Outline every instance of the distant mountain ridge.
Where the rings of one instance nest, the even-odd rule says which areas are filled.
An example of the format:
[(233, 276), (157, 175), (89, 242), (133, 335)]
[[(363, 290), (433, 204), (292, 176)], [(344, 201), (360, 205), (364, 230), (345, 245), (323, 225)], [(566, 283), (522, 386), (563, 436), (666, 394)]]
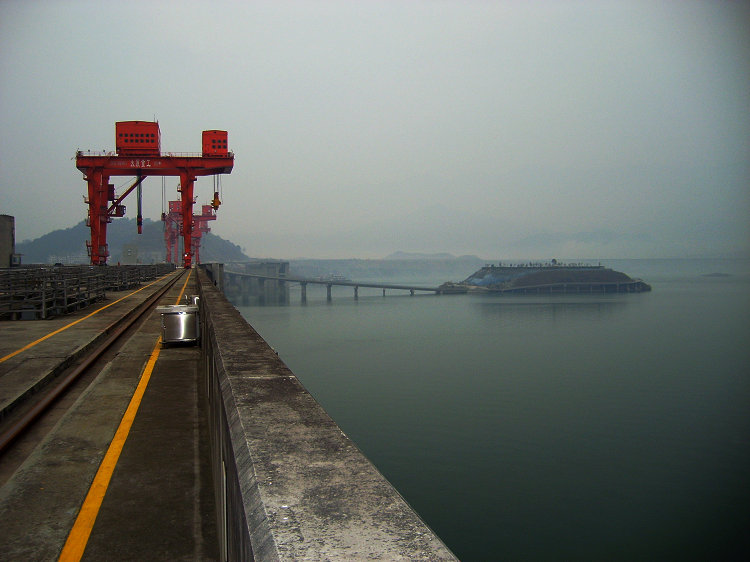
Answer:
[[(460, 280), (487, 262), (476, 256), (455, 256), (447, 252), (433, 253), (414, 253), (397, 251), (382, 259), (317, 259), (301, 258), (289, 260), (292, 273), (299, 276), (314, 278), (333, 274), (345, 276), (352, 279), (368, 279), (405, 281), (409, 280), (422, 282), (426, 277), (439, 283), (448, 279)], [(22, 254), (22, 264), (50, 264), (59, 262), (67, 264), (89, 264), (85, 243), (90, 237), (89, 228), (82, 221), (73, 227), (54, 231), (33, 240), (26, 240), (16, 244), (16, 252)], [(128, 263), (123, 257), (123, 250), (136, 249), (138, 263), (156, 263), (165, 261), (166, 252), (161, 221), (144, 220), (142, 235), (138, 235), (135, 219), (123, 218), (108, 224), (109, 264)], [(209, 233), (203, 237), (200, 253), (201, 262), (246, 262), (252, 259), (243, 253), (239, 246), (218, 236)]]
[(456, 259), (454, 255), (446, 252), (438, 253), (414, 253), (398, 251), (388, 255), (383, 259), (387, 260), (445, 260)]
[[(40, 263), (89, 263), (86, 251), (86, 242), (90, 237), (89, 227), (82, 221), (71, 228), (56, 230), (31, 241), (27, 240), (16, 243), (16, 252), (22, 254), (22, 264)], [(108, 264), (124, 263), (123, 252), (125, 247), (137, 250), (139, 263), (156, 263), (165, 261), (166, 253), (162, 222), (144, 218), (143, 234), (137, 235), (136, 219), (123, 218), (109, 223), (107, 231), (107, 237), (110, 253)], [(244, 254), (239, 246), (209, 232), (203, 238), (200, 251), (201, 262), (248, 261), (250, 258)]]
[(449, 279), (456, 280), (465, 278), (469, 274), (487, 262), (476, 256), (466, 256), (456, 257), (448, 253), (427, 254), (399, 252), (394, 253), (383, 259), (309, 259), (301, 258), (289, 260), (290, 270), (294, 276), (309, 278), (327, 277), (333, 275), (340, 275), (353, 280), (396, 280), (400, 282), (422, 282), (429, 278), (433, 282), (442, 282)]

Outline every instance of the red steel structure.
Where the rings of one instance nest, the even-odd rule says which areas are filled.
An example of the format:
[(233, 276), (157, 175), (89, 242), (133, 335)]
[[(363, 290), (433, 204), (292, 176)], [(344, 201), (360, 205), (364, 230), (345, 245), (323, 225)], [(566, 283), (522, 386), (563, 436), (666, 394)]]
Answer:
[[(235, 156), (227, 149), (227, 131), (212, 130), (203, 132), (203, 151), (199, 154), (161, 154), (159, 125), (155, 122), (127, 121), (116, 123), (116, 152), (93, 154), (80, 151), (76, 152), (76, 167), (83, 173), (88, 185), (88, 196), (86, 200), (89, 206), (87, 223), (91, 232), (91, 240), (86, 242), (92, 265), (105, 265), (109, 254), (106, 238), (107, 228), (113, 217), (122, 217), (125, 213), (125, 206), (121, 204), (122, 200), (138, 187), (138, 230), (140, 234), (142, 225), (140, 189), (142, 181), (149, 176), (176, 176), (180, 178), (180, 199), (181, 229), (184, 242), (183, 267), (188, 268), (192, 267), (193, 243), (193, 226), (194, 182), (198, 177), (210, 175), (231, 173)], [(136, 176), (135, 182), (119, 197), (115, 196), (114, 185), (108, 182), (112, 176)]]
[(162, 221), (164, 221), (164, 234), (166, 250), (166, 263), (177, 263), (179, 259), (178, 253), (179, 249), (179, 234), (181, 230), (182, 223), (181, 216), (181, 201), (169, 201), (169, 213), (162, 213)]
[(202, 215), (194, 215), (194, 226), (193, 247), (196, 263), (200, 263), (200, 248), (202, 236), (210, 232), (210, 228), (208, 225), (208, 221), (216, 220), (216, 215), (214, 207), (211, 205), (202, 205)]
[[(182, 226), (181, 201), (169, 201), (169, 213), (162, 214), (162, 219), (165, 223), (164, 235), (166, 250), (166, 263), (177, 262), (178, 258), (179, 242), (179, 236)], [(200, 264), (200, 248), (202, 236), (210, 231), (208, 225), (208, 221), (216, 220), (215, 207), (212, 205), (202, 205), (202, 214), (193, 216), (192, 254), (194, 255), (196, 264)]]

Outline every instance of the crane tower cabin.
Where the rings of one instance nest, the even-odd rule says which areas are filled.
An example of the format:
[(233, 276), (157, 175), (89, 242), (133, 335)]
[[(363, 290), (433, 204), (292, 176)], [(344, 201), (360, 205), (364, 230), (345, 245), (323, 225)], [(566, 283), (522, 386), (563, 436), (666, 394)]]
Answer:
[(116, 123), (116, 151), (118, 155), (142, 155), (159, 156), (160, 152), (160, 132), (158, 122), (130, 121)]
[[(106, 238), (107, 225), (115, 217), (125, 216), (125, 206), (121, 204), (125, 197), (137, 188), (138, 200), (138, 211), (137, 220), (139, 234), (142, 226), (141, 201), (141, 184), (147, 176), (176, 176), (180, 178), (182, 230), (184, 252), (183, 265), (187, 268), (191, 267), (193, 252), (192, 236), (193, 226), (194, 182), (201, 176), (231, 173), (235, 156), (228, 149), (228, 132), (221, 130), (207, 130), (202, 132), (202, 151), (198, 153), (162, 154), (160, 144), (161, 138), (158, 122), (138, 121), (122, 121), (115, 124), (116, 152), (96, 153), (77, 151), (76, 156), (76, 166), (83, 174), (88, 186), (88, 215), (87, 222), (91, 232), (91, 239), (86, 244), (93, 265), (105, 265), (109, 254)], [(133, 184), (118, 197), (109, 179), (113, 176), (136, 176)]]

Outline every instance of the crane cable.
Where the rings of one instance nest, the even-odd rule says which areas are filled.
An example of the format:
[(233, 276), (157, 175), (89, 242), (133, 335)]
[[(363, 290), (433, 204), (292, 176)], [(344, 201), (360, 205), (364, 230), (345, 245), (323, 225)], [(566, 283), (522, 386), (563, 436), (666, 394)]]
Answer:
[(166, 205), (165, 184), (165, 176), (162, 176), (162, 184), (161, 188), (162, 194), (162, 202), (161, 200), (162, 210), (161, 215), (163, 227), (163, 233), (166, 229), (165, 210)]

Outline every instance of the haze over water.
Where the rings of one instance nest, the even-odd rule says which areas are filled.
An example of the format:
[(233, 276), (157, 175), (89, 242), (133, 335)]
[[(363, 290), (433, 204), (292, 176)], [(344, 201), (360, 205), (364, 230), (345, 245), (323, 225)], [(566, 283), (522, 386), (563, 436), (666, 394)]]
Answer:
[[(116, 121), (159, 121), (162, 153), (200, 152), (202, 130), (226, 130), (236, 162), (231, 174), (220, 177), (220, 207), (211, 232), (240, 245), (248, 256), (339, 258), (384, 256), (396, 249), (422, 253), (446, 252), (521, 259), (572, 256), (621, 257), (750, 256), (750, 161), (750, 3), (697, 0), (556, 2), (435, 0), (215, 1), (141, 2), (68, 0), (40, 2), (0, 1), (0, 212), (16, 217), (16, 240), (32, 239), (86, 219), (87, 184), (71, 160), (77, 150), (114, 151)], [(167, 201), (178, 199), (177, 180), (150, 176), (143, 183), (143, 217), (159, 221)], [(217, 182), (207, 177), (195, 182), (196, 204), (211, 203)], [(118, 197), (135, 181), (134, 177), (111, 177)], [(136, 216), (136, 193), (123, 200), (129, 219)]]
[[(750, 521), (750, 430), (750, 376), (750, 263), (746, 260), (632, 260), (604, 263), (653, 284), (653, 292), (644, 294), (560, 296), (381, 296), (381, 291), (360, 289), (360, 299), (354, 302), (351, 288), (334, 289), (332, 304), (308, 285), (308, 304), (301, 306), (297, 287), (289, 306), (239, 307), (242, 312), (335, 420), (462, 560), (512, 559), (721, 558), (747, 550)], [(718, 271), (731, 276), (705, 276)], [(424, 279), (425, 285), (444, 280)]]

